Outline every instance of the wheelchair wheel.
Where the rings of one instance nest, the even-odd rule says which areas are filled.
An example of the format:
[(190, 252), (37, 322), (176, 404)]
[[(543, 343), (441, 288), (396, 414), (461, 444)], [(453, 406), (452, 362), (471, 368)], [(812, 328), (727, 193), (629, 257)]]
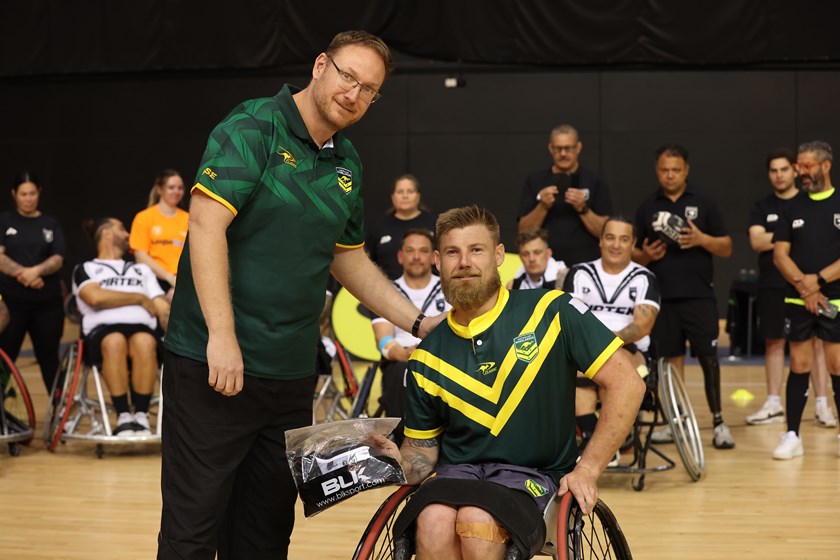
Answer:
[(28, 444), (32, 439), (36, 425), (36, 420), (30, 396), (24, 381), (14, 364), (4, 352), (0, 349), (0, 391), (2, 395), (2, 409), (0, 409), (0, 439), (13, 439), (17, 442)]
[(660, 359), (658, 364), (660, 388), (662, 396), (662, 403), (678, 452), (685, 467), (693, 481), (699, 480), (704, 470), (704, 453), (697, 420), (688, 396), (684, 383), (671, 364), (664, 359)]
[[(599, 500), (590, 515), (584, 515), (570, 492), (561, 497), (558, 516), (558, 534), (560, 541), (557, 556), (558, 560), (610, 559), (621, 560), (632, 560), (632, 556), (626, 539), (614, 515), (604, 502)], [(565, 543), (563, 543), (561, 535), (565, 535)]]
[(361, 538), (352, 560), (380, 560), (393, 558), (394, 548), (394, 542), (392, 534), (393, 525), (399, 514), (405, 506), (410, 496), (418, 488), (415, 486), (402, 486), (392, 493), (379, 508), (369, 523)]
[(81, 339), (70, 344), (63, 354), (50, 397), (43, 435), (48, 451), (54, 451), (60, 442), (68, 419), (75, 408), (75, 402), (74, 398), (81, 375), (82, 366)]

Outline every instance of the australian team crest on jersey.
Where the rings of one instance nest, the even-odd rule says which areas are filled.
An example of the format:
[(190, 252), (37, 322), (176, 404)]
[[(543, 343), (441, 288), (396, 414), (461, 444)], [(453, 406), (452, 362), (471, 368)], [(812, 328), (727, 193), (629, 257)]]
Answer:
[(336, 172), (338, 176), (338, 184), (346, 193), (350, 193), (352, 189), (352, 172), (345, 168), (340, 167), (336, 167)]
[(690, 220), (696, 220), (699, 214), (698, 207), (694, 206), (686, 206), (685, 211), (685, 217)]
[(283, 163), (292, 166), (293, 168), (297, 168), (297, 161), (291, 152), (282, 146), (278, 146), (277, 154), (283, 158)]
[(838, 229), (840, 229), (840, 214), (834, 214), (834, 218), (833, 220), (834, 226)]
[(514, 348), (516, 357), (520, 360), (529, 363), (533, 361), (538, 354), (538, 346), (535, 334), (533, 332), (524, 334), (514, 339)]

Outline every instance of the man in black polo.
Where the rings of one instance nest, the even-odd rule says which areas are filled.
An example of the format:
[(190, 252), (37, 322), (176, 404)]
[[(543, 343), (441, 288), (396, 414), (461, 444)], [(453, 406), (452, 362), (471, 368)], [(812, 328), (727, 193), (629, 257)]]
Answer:
[(774, 262), (790, 285), (786, 301), (786, 315), (790, 325), (790, 371), (786, 385), (787, 431), (773, 453), (773, 459), (791, 459), (803, 454), (802, 442), (799, 436), (799, 427), (806, 402), (810, 371), (814, 357), (812, 341), (815, 337), (822, 340), (828, 370), (831, 375), (835, 404), (840, 408), (840, 321), (835, 314), (840, 301), (840, 197), (833, 186), (829, 175), (833, 160), (832, 148), (826, 142), (812, 141), (801, 145), (798, 150), (797, 165), (803, 192), (795, 197), (781, 217), (775, 232)]
[[(713, 286), (713, 256), (728, 257), (732, 254), (732, 242), (718, 207), (712, 198), (686, 183), (689, 170), (687, 149), (672, 143), (657, 149), (656, 172), (661, 187), (640, 205), (636, 214), (638, 237), (633, 259), (650, 269), (659, 281), (662, 297), (661, 310), (653, 329), (652, 338), (657, 341), (659, 356), (667, 358), (682, 374), (686, 340), (690, 342), (693, 353), (697, 356), (704, 375), (706, 397), (713, 416), (714, 429), (713, 446), (719, 449), (729, 449), (735, 447), (735, 442), (721, 415), (720, 365), (717, 357), (718, 317)], [(666, 429), (654, 432), (654, 442), (672, 441), (670, 432)]]
[[(760, 331), (765, 340), (765, 368), (767, 391), (767, 399), (758, 411), (746, 417), (746, 422), (751, 425), (760, 425), (785, 422), (785, 415), (781, 399), (781, 390), (784, 377), (786, 334), (785, 299), (789, 285), (773, 263), (774, 232), (784, 211), (800, 191), (796, 185), (796, 153), (786, 148), (778, 148), (767, 156), (767, 170), (773, 192), (755, 203), (750, 213), (748, 233), (752, 249), (758, 253), (759, 275), (757, 305)], [(837, 426), (837, 421), (828, 402), (828, 377), (824, 362), (822, 343), (817, 338), (814, 345), (815, 361), (811, 370), (814, 375), (813, 385), (817, 396), (815, 414), (818, 425), (829, 428)]]
[(522, 191), (519, 212), (517, 216), (519, 232), (542, 228), (549, 231), (549, 244), (556, 259), (564, 261), (568, 266), (598, 258), (599, 254), (598, 239), (606, 217), (612, 213), (612, 205), (607, 185), (595, 172), (580, 165), (578, 159), (582, 149), (577, 130), (569, 124), (563, 124), (552, 129), (548, 149), (552, 157), (552, 164), (549, 168), (533, 173), (526, 178)]

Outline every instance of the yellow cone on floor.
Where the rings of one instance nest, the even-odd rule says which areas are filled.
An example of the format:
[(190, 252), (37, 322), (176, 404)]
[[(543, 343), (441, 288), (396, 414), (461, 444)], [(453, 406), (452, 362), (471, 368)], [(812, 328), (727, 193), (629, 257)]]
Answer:
[(745, 407), (755, 398), (753, 394), (748, 390), (743, 388), (739, 388), (730, 395), (730, 399), (739, 407)]

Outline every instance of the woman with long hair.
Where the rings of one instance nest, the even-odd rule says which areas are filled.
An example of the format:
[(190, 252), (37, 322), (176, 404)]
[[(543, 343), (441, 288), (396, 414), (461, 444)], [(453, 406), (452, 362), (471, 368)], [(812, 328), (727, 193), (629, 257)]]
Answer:
[(156, 177), (149, 196), (148, 207), (136, 215), (132, 223), (129, 242), (136, 261), (147, 265), (153, 270), (161, 287), (167, 295), (167, 301), (171, 301), (176, 282), (177, 267), (180, 256), (183, 250), (188, 228), (188, 213), (180, 207), (185, 193), (184, 182), (179, 173), (170, 169), (163, 171)]

